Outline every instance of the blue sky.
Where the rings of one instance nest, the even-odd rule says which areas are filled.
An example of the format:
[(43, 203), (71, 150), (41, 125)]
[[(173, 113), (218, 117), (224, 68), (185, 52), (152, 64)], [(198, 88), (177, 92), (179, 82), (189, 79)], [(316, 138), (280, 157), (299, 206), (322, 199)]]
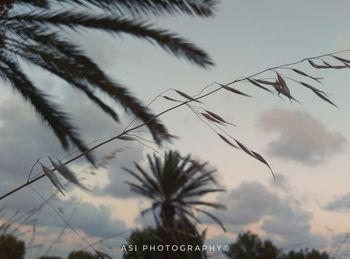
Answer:
[[(291, 103), (243, 83), (236, 86), (255, 97), (246, 98), (222, 91), (205, 99), (205, 107), (219, 114), (227, 120), (239, 126), (225, 129), (232, 135), (266, 158), (277, 175), (277, 180), (273, 182), (268, 168), (241, 152), (234, 150), (224, 143), (186, 108), (181, 108), (164, 115), (162, 119), (172, 133), (180, 137), (170, 147), (178, 150), (185, 154), (190, 153), (210, 162), (219, 171), (219, 181), (227, 188), (227, 194), (208, 198), (227, 203), (228, 211), (219, 214), (231, 232), (225, 235), (208, 221), (209, 239), (218, 242), (232, 242), (238, 232), (249, 229), (274, 240), (287, 249), (305, 246), (327, 249), (332, 252), (334, 240), (350, 230), (348, 218), (350, 211), (349, 175), (350, 171), (349, 154), (350, 123), (347, 115), (350, 111), (349, 71), (318, 71), (306, 65), (297, 66), (316, 76), (324, 77), (324, 85), (320, 86), (340, 108), (334, 108), (304, 89), (292, 86), (292, 93), (303, 104)], [(154, 20), (161, 27), (169, 28), (196, 43), (210, 54), (215, 63), (215, 67), (204, 70), (169, 55), (162, 50), (145, 42), (127, 37), (117, 38), (94, 32), (75, 39), (83, 45), (88, 53), (114, 78), (125, 84), (146, 103), (166, 89), (177, 89), (192, 95), (197, 93), (205, 86), (214, 82), (226, 83), (240, 77), (249, 75), (269, 67), (299, 60), (303, 58), (350, 48), (349, 15), (350, 3), (346, 1), (328, 1), (324, 0), (296, 1), (267, 0), (263, 1), (231, 1), (225, 0), (219, 6), (216, 17), (208, 19), (195, 19), (181, 16)], [(1, 158), (1, 193), (26, 180), (26, 173), (36, 159), (43, 154), (63, 157), (64, 153), (50, 131), (42, 127), (28, 106), (23, 105), (21, 99), (8, 90), (2, 90), (0, 110)], [(144, 163), (144, 153), (151, 151), (141, 146), (128, 144), (129, 148), (105, 170), (98, 171), (98, 177), (90, 175), (86, 182), (97, 185), (96, 195), (91, 196), (76, 190), (64, 201), (54, 202), (58, 206), (69, 206), (78, 196), (83, 198), (83, 210), (95, 211), (101, 214), (104, 222), (95, 222), (93, 230), (88, 231), (89, 222), (75, 226), (91, 236), (102, 237), (109, 234), (107, 224), (117, 226), (115, 232), (136, 227), (140, 222), (136, 220), (140, 207), (146, 207), (147, 203), (133, 196), (126, 188), (120, 166), (130, 166), (133, 159)], [(110, 136), (120, 131), (122, 127), (105, 118), (85, 99), (55, 78), (35, 69), (32, 78), (38, 81), (43, 88), (52, 94), (74, 114), (88, 141)], [(13, 209), (31, 207), (27, 200), (34, 203), (40, 201), (29, 189), (13, 197)], [(157, 113), (174, 104), (160, 98), (150, 106)], [(102, 150), (102, 154), (126, 145), (117, 142)], [(72, 233), (66, 239), (80, 243)], [(78, 171), (84, 166), (78, 163), (72, 167)], [(57, 227), (52, 223), (44, 221), (43, 226)], [(44, 189), (49, 193), (43, 182), (35, 187)], [(130, 121), (130, 117), (125, 116), (124, 125)], [(170, 92), (171, 97), (179, 97)], [(250, 219), (247, 215), (257, 215)]]

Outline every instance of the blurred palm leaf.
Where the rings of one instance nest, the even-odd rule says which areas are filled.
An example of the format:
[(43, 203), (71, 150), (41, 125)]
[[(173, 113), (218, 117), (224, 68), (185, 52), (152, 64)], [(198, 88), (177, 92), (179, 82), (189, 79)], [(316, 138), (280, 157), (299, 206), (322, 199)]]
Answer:
[(30, 103), (44, 122), (51, 128), (65, 149), (73, 146), (85, 153), (88, 160), (93, 162), (93, 158), (87, 152), (87, 148), (80, 136), (79, 131), (70, 118), (69, 114), (65, 113), (61, 107), (53, 102), (51, 97), (39, 90), (35, 82), (32, 82), (22, 69), (22, 61), (41, 68), (64, 80), (70, 85), (80, 90), (105, 113), (116, 121), (120, 121), (117, 112), (98, 95), (99, 92), (104, 93), (127, 111), (146, 124), (155, 142), (159, 144), (163, 141), (169, 141), (171, 137), (164, 125), (156, 119), (150, 110), (124, 86), (107, 76), (99, 66), (85, 54), (81, 47), (70, 40), (67, 33), (72, 31), (76, 33), (82, 30), (99, 30), (111, 34), (129, 34), (156, 44), (177, 57), (181, 57), (201, 67), (205, 68), (213, 64), (209, 56), (202, 50), (193, 44), (173, 33), (163, 29), (159, 29), (145, 20), (146, 15), (173, 15), (179, 13), (195, 16), (207, 17), (212, 16), (217, 1), (211, 0), (198, 1), (180, 0), (157, 1), (153, 0), (133, 0), (129, 1), (117, 0), (3, 0), (0, 4), (0, 77), (6, 81)]

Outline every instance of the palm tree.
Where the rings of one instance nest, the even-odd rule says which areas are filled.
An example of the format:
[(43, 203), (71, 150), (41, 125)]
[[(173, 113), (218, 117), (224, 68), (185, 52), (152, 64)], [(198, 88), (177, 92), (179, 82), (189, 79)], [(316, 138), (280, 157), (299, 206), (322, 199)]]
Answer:
[(143, 211), (142, 214), (153, 211), (157, 225), (163, 226), (167, 228), (173, 228), (181, 222), (187, 224), (194, 221), (200, 223), (197, 213), (204, 214), (212, 219), (217, 223), (225, 230), (221, 221), (203, 207), (218, 209), (225, 209), (223, 205), (216, 203), (203, 201), (199, 198), (209, 193), (215, 193), (222, 192), (225, 190), (217, 187), (217, 183), (214, 176), (217, 170), (207, 170), (209, 164), (192, 159), (190, 155), (183, 158), (175, 151), (170, 151), (165, 153), (163, 161), (157, 155), (147, 156), (150, 167), (150, 171), (145, 171), (139, 164), (135, 163), (138, 172), (134, 172), (130, 169), (124, 168), (136, 181), (135, 183), (131, 182), (127, 182), (133, 191), (151, 200), (152, 204), (151, 207)]
[[(163, 243), (168, 244), (202, 246), (205, 236), (205, 230), (201, 234), (196, 227), (195, 223), (201, 223), (198, 214), (201, 213), (209, 217), (221, 226), (224, 231), (226, 230), (221, 221), (204, 208), (217, 209), (225, 209), (223, 205), (216, 203), (203, 201), (199, 198), (209, 193), (215, 193), (222, 192), (225, 190), (217, 187), (217, 183), (214, 176), (217, 170), (209, 170), (207, 162), (202, 162), (192, 159), (190, 155), (184, 158), (180, 156), (178, 152), (173, 151), (165, 152), (163, 160), (154, 154), (153, 156), (148, 155), (148, 159), (150, 170), (146, 172), (139, 164), (135, 163), (138, 172), (124, 168), (137, 182), (127, 182), (133, 191), (151, 200), (152, 204), (149, 208), (141, 212), (142, 215), (148, 212), (152, 211), (157, 225), (157, 236)], [(174, 258), (172, 259), (185, 258), (189, 259), (198, 258), (206, 258), (206, 254), (198, 251), (188, 252), (170, 252), (159, 253), (156, 258)]]
[[(81, 30), (98, 30), (113, 34), (128, 34), (156, 44), (178, 57), (182, 57), (195, 64), (205, 68), (213, 64), (209, 56), (202, 50), (175, 34), (163, 29), (156, 28), (144, 19), (150, 15), (174, 15), (178, 13), (183, 13), (188, 15), (204, 17), (212, 16), (216, 2), (215, 0), (192, 1), (188, 0), (94, 0), (1, 0), (0, 5), (0, 78), (7, 82), (29, 102), (41, 118), (53, 131), (65, 149), (73, 145), (84, 152), (88, 149), (81, 138), (77, 129), (66, 112), (41, 90), (35, 84), (22, 69), (22, 62), (39, 67), (66, 81), (70, 85), (80, 90), (95, 104), (116, 121), (119, 121), (118, 113), (96, 94), (101, 91), (131, 114), (147, 124), (149, 130), (156, 143), (169, 140), (171, 136), (161, 122), (155, 119), (150, 110), (145, 106), (123, 86), (106, 75), (97, 64), (86, 55), (79, 46), (71, 41), (65, 33), (70, 32), (77, 32)], [(87, 153), (87, 158), (92, 162), (92, 157)]]

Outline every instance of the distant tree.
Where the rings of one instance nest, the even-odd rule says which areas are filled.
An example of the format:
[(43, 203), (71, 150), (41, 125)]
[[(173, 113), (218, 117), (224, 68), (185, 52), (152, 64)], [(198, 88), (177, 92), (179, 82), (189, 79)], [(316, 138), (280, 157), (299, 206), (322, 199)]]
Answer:
[(270, 240), (261, 240), (257, 235), (252, 233), (249, 231), (239, 235), (235, 243), (231, 244), (229, 250), (225, 254), (228, 258), (235, 259), (299, 259), (332, 259), (326, 252), (321, 252), (317, 250), (302, 249), (298, 251), (294, 251), (284, 252), (276, 247)]
[(321, 252), (317, 250), (314, 249), (310, 251), (311, 250), (305, 249), (301, 249), (303, 250), (295, 251), (290, 251), (280, 259), (331, 259), (330, 255), (329, 255), (325, 252)]
[[(201, 222), (198, 218), (198, 213), (201, 213), (211, 218), (225, 230), (223, 224), (205, 208), (224, 209), (223, 205), (216, 203), (203, 201), (201, 198), (208, 193), (215, 193), (225, 191), (221, 188), (217, 187), (215, 179), (216, 170), (208, 169), (208, 163), (193, 160), (191, 156), (181, 157), (179, 153), (175, 151), (169, 151), (164, 154), (163, 159), (156, 155), (148, 156), (149, 170), (144, 170), (140, 165), (135, 164), (137, 171), (126, 170), (135, 178), (136, 182), (128, 182), (132, 190), (151, 200), (152, 206), (141, 213), (143, 214), (152, 210), (156, 221), (157, 229), (156, 236), (165, 244), (188, 245), (201, 245), (204, 241), (204, 233), (199, 233), (194, 222)], [(197, 251), (190, 252), (182, 252), (168, 253), (164, 252), (160, 258), (202, 258), (206, 256), (202, 253)]]
[(23, 259), (25, 254), (25, 244), (24, 242), (19, 240), (15, 237), (10, 235), (1, 235), (0, 238), (0, 258), (3, 259)]
[[(138, 229), (133, 231), (127, 241), (126, 247), (127, 251), (123, 253), (123, 258), (126, 259), (151, 259), (154, 254), (148, 250), (142, 250), (143, 245), (147, 245), (147, 246), (160, 244), (163, 242), (158, 238), (157, 234), (157, 230), (152, 228), (147, 228), (143, 230), (138, 230)], [(129, 246), (131, 246), (131, 249), (128, 249)]]
[(270, 240), (266, 240), (262, 241), (257, 235), (252, 233), (248, 231), (248, 232), (239, 235), (236, 242), (230, 246), (229, 251), (225, 252), (228, 258), (237, 259), (279, 259), (280, 251)]
[(96, 255), (90, 253), (86, 251), (74, 251), (70, 253), (67, 259), (98, 259), (100, 258)]

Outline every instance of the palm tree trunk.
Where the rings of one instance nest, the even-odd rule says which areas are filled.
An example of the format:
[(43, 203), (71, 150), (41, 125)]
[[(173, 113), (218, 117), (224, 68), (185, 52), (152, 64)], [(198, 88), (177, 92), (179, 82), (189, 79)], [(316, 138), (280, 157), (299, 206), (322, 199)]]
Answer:
[(172, 228), (174, 228), (175, 224), (175, 220), (174, 218), (175, 214), (175, 210), (171, 203), (172, 202), (165, 202), (162, 206), (161, 212), (161, 216), (162, 222), (163, 227), (171, 229)]

